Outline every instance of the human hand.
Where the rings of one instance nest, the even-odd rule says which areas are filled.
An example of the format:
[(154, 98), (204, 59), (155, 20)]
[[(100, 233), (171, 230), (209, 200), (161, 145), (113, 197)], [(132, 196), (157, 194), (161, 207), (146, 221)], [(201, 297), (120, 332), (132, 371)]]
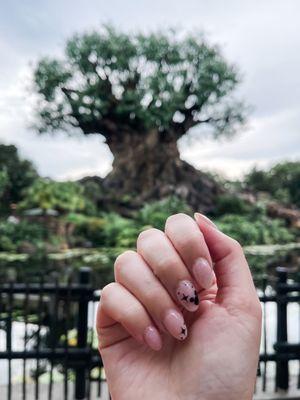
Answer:
[(154, 399), (159, 400), (248, 400), (252, 399), (258, 362), (261, 322), (261, 308), (246, 259), (239, 244), (218, 230), (209, 219), (200, 214), (195, 215), (196, 221), (184, 214), (177, 214), (167, 218), (165, 232), (154, 229), (149, 229), (141, 233), (137, 240), (137, 251), (126, 251), (117, 258), (115, 264), (115, 282), (108, 285), (103, 289), (97, 315), (97, 328), (99, 339), (99, 350), (103, 360), (112, 400)]

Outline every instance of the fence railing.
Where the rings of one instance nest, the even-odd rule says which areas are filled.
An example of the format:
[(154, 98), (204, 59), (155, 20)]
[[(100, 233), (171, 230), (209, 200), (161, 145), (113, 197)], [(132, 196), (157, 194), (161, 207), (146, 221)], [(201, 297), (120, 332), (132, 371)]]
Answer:
[[(46, 283), (43, 276), (39, 283), (14, 283), (0, 284), (0, 381), (1, 399), (65, 399), (95, 399), (100, 397), (105, 387), (104, 383), (105, 379), (102, 362), (97, 349), (97, 341), (93, 327), (100, 293), (93, 288), (90, 268), (80, 268), (78, 281), (70, 280), (65, 285), (58, 282)], [(289, 279), (287, 269), (277, 268), (277, 278), (272, 286), (265, 279), (259, 294), (263, 310), (262, 340), (257, 385), (257, 392), (284, 390), (300, 387), (300, 369), (298, 369), (296, 383), (290, 381), (291, 375), (295, 376), (295, 368), (299, 367), (300, 353), (300, 336), (296, 338), (293, 330), (293, 341), (289, 342), (289, 329), (300, 330), (300, 283)], [(293, 361), (293, 371), (289, 370)]]
[[(6, 398), (10, 400), (15, 398), (30, 399), (65, 399), (72, 398), (79, 399), (92, 398), (91, 390), (94, 390), (93, 398), (101, 396), (103, 376), (102, 363), (96, 347), (96, 341), (93, 325), (97, 302), (99, 298), (91, 284), (91, 273), (89, 268), (80, 268), (78, 283), (70, 282), (66, 284), (52, 283), (44, 283), (42, 278), (39, 284), (22, 284), (12, 283), (0, 285), (0, 326), (5, 334), (0, 339), (0, 360), (7, 360), (7, 369)], [(12, 362), (18, 360), (19, 370), (22, 363), (22, 374), (21, 385), (14, 382), (14, 374)], [(53, 394), (60, 387), (60, 393)]]

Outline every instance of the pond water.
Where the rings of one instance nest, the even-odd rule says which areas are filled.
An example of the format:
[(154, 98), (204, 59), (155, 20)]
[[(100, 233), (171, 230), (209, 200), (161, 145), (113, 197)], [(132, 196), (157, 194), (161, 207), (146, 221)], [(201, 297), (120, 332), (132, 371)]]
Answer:
[[(115, 258), (126, 249), (122, 248), (101, 248), (89, 249), (80, 248), (76, 249), (72, 249), (53, 254), (36, 254), (32, 255), (20, 254), (0, 253), (0, 283), (5, 283), (9, 281), (20, 282), (35, 282), (41, 279), (50, 282), (56, 279), (60, 282), (67, 282), (71, 276), (73, 280), (77, 279), (78, 271), (81, 266), (89, 266), (93, 273), (93, 282), (95, 286), (100, 288), (113, 280), (113, 266)], [(244, 248), (247, 258), (253, 274), (256, 278), (257, 287), (261, 285), (261, 277), (265, 275), (272, 277), (277, 266), (293, 267), (299, 270), (300, 260), (300, 243), (292, 243), (287, 245), (257, 246), (250, 246)]]

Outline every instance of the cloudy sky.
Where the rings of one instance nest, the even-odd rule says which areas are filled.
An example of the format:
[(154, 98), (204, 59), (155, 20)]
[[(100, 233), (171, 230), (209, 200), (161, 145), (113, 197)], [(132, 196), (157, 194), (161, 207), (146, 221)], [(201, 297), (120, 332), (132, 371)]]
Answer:
[(189, 31), (203, 30), (211, 42), (220, 44), (228, 60), (238, 65), (243, 77), (243, 82), (239, 89), (239, 94), (252, 108), (247, 128), (242, 130), (234, 140), (215, 143), (207, 138), (198, 141), (191, 146), (185, 141), (180, 143), (181, 157), (197, 167), (221, 172), (230, 177), (238, 177), (255, 165), (265, 168), (279, 161), (300, 159), (300, 45), (299, 24), (300, 4), (299, 0), (253, 0), (249, 1), (231, 0), (185, 0), (164, 0), (159, 2), (151, 0), (76, 0), (2, 0), (0, 6), (0, 142), (17, 144), (22, 156), (32, 160), (42, 175), (60, 179), (75, 179), (88, 174), (97, 174), (104, 176), (111, 168), (112, 156), (100, 136), (71, 138), (60, 134), (55, 137), (39, 136), (30, 128), (34, 98), (30, 94), (30, 78), (33, 65), (42, 55), (60, 55), (66, 39), (76, 32), (96, 27), (103, 23), (110, 22), (123, 29), (147, 31), (167, 26), (176, 27)]

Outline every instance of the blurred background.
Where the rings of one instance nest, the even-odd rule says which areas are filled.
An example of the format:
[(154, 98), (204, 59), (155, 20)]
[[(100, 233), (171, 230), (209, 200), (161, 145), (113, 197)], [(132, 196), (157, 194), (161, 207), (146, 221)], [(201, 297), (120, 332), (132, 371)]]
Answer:
[[(14, 332), (20, 351), (61, 347), (66, 350), (79, 345), (78, 310), (67, 307), (73, 302), (72, 291), (60, 298), (60, 287), (71, 287), (79, 272), (84, 283), (83, 266), (87, 267), (93, 283), (89, 292), (81, 292), (88, 302), (88, 345), (93, 349), (91, 304), (96, 300), (92, 291), (102, 287), (113, 279), (113, 261), (118, 254), (128, 248), (134, 248), (137, 235), (150, 226), (163, 229), (166, 218), (172, 213), (183, 212), (193, 215), (195, 211), (204, 212), (226, 233), (239, 241), (244, 247), (264, 309), (264, 324), (258, 397), (281, 388), (287, 397), (300, 383), (298, 365), (299, 348), (286, 349), (285, 361), (277, 357), (274, 343), (298, 344), (300, 335), (299, 323), (300, 203), (300, 82), (300, 37), (298, 33), (299, 4), (294, 0), (237, 2), (205, 1), (165, 1), (161, 4), (146, 1), (69, 1), (12, 1), (0, 4), (0, 48), (2, 56), (0, 67), (0, 283), (0, 355), (3, 360), (14, 350), (10, 340)], [(14, 398), (12, 386), (18, 387), (20, 398), (31, 384), (33, 398), (42, 397), (39, 379), (49, 384), (48, 395), (53, 397), (52, 382), (64, 382), (64, 397), (69, 397), (68, 385), (75, 380), (79, 369), (55, 359), (49, 368), (49, 361), (18, 361), (16, 355), (14, 362), (9, 361), (0, 384), (9, 398)], [(51, 336), (49, 328), (67, 317), (68, 323)], [(283, 309), (275, 304), (280, 293), (287, 297)], [(30, 295), (31, 285), (39, 285), (44, 289)], [(103, 370), (98, 368), (95, 379), (103, 379)], [(85, 368), (91, 372), (99, 360)], [(286, 286), (293, 281), (293, 291)], [(286, 288), (278, 287), (278, 279)], [(57, 311), (61, 300), (62, 312)]]

